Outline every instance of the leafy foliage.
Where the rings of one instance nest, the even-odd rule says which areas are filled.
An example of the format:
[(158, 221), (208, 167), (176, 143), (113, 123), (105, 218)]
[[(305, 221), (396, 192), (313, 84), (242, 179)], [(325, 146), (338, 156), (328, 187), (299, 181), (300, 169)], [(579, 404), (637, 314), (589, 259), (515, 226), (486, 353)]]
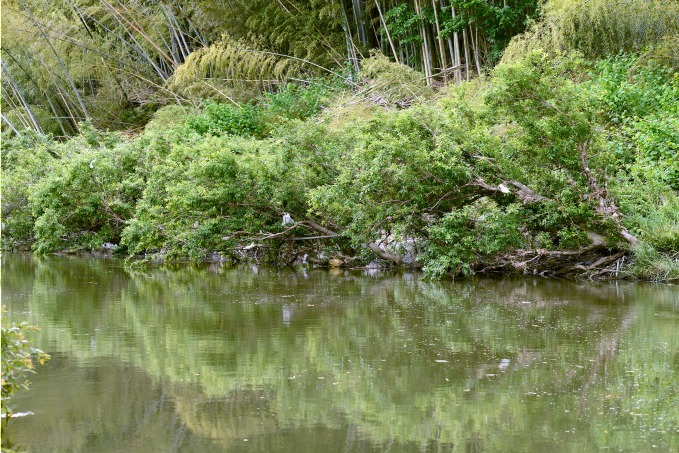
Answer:
[(523, 0), (511, 2), (502, 1), (470, 0), (454, 0), (450, 2), (452, 7), (456, 8), (458, 13), (456, 17), (444, 21), (442, 35), (448, 36), (455, 31), (459, 32), (472, 25), (484, 35), (490, 45), (488, 60), (494, 63), (498, 61), (512, 37), (522, 32), (532, 19), (536, 17), (538, 10), (538, 0)]
[(525, 243), (525, 239), (521, 234), (521, 228), (524, 222), (520, 205), (514, 204), (502, 209), (492, 202), (483, 201), (446, 214), (439, 223), (431, 226), (428, 231), (429, 235), (428, 247), (426, 252), (427, 264), (425, 271), (430, 275), (439, 278), (448, 273), (472, 275), (479, 264), (483, 263), (484, 258), (521, 246)]
[(674, 189), (679, 189), (679, 76), (672, 68), (663, 66), (652, 61), (642, 65), (637, 58), (620, 56), (614, 59), (603, 60), (597, 63), (596, 74), (597, 99), (607, 114), (606, 120), (612, 125), (609, 130), (610, 140), (609, 145), (626, 167), (638, 175), (651, 171), (649, 178), (660, 177)]
[(51, 357), (41, 350), (31, 346), (26, 338), (26, 334), (38, 329), (25, 323), (17, 324), (13, 323), (8, 327), (2, 326), (0, 335), (2, 375), (1, 383), (2, 397), (2, 405), (0, 409), (4, 417), (11, 418), (12, 411), (7, 405), (7, 401), (17, 391), (21, 389), (28, 390), (29, 382), (25, 379), (29, 373), (34, 373), (34, 359), (43, 364)]
[(20, 137), (7, 138), (3, 135), (2, 158), (2, 231), (3, 247), (18, 250), (29, 250), (34, 239), (34, 219), (31, 208), (30, 196), (36, 184), (46, 177), (51, 165), (58, 155), (56, 150), (57, 145), (51, 138), (34, 133), (27, 133)]
[[(63, 143), (15, 138), (3, 152), (4, 187), (20, 189), (6, 200), (4, 242), (9, 247), (31, 246), (36, 251), (95, 249), (108, 242), (116, 244), (131, 257), (150, 256), (204, 260), (216, 253), (237, 260), (253, 256), (279, 261), (284, 249), (291, 259), (310, 250), (306, 237), (323, 236), (315, 250), (328, 246), (366, 261), (378, 256), (398, 263), (407, 246), (419, 253), (419, 263), (433, 276), (492, 268), (524, 270), (520, 256), (553, 257), (550, 265), (560, 265), (558, 258), (595, 250), (587, 260), (594, 262), (598, 253), (629, 253), (638, 240), (672, 263), (677, 252), (675, 121), (677, 109), (677, 76), (672, 70), (625, 54), (592, 64), (577, 53), (557, 56), (535, 51), (519, 61), (500, 65), (486, 83), (461, 84), (435, 97), (410, 70), (377, 55), (364, 62), (362, 91), (341, 91), (331, 83), (316, 83), (303, 88), (291, 84), (251, 105), (206, 103), (202, 111), (177, 106), (161, 111), (143, 134), (130, 139), (82, 125), (82, 135)], [(353, 107), (359, 110), (353, 119), (341, 114)], [(345, 107), (322, 109), (336, 100)]]
[[(55, 157), (43, 160), (42, 177), (33, 184), (25, 189), (24, 202), (16, 211), (4, 212), (10, 226), (32, 222), (32, 230), (26, 230), (16, 238), (24, 243), (33, 242), (32, 247), (36, 252), (50, 252), (59, 250), (98, 249), (106, 243), (118, 243), (120, 235), (141, 191), (143, 176), (144, 153), (139, 151), (144, 148), (145, 142), (122, 143), (119, 135), (105, 134), (92, 130), (92, 133), (82, 135), (66, 143), (53, 143)], [(31, 162), (31, 152), (21, 149), (12, 151), (17, 153), (21, 163)], [(2, 184), (13, 184), (15, 175), (9, 167), (10, 178)], [(3, 231), (3, 235), (8, 234), (14, 239), (13, 231)], [(8, 200), (3, 196), (3, 207), (13, 196)], [(25, 237), (30, 233), (33, 237)]]
[(542, 18), (534, 23), (525, 34), (516, 36), (509, 45), (503, 58), (507, 60), (520, 59), (531, 51), (538, 49), (553, 52), (559, 52), (577, 50), (590, 58), (603, 58), (623, 52), (639, 52), (650, 45), (657, 45), (666, 41), (676, 39), (679, 28), (679, 4), (673, 1), (653, 0), (633, 0), (622, 2), (613, 2), (606, 0), (547, 0), (542, 6)]
[(263, 127), (259, 113), (252, 104), (248, 104), (241, 106), (235, 106), (227, 104), (207, 103), (202, 114), (189, 116), (187, 120), (187, 128), (200, 134), (219, 134), (223, 133), (232, 135), (245, 136), (251, 136), (261, 134)]

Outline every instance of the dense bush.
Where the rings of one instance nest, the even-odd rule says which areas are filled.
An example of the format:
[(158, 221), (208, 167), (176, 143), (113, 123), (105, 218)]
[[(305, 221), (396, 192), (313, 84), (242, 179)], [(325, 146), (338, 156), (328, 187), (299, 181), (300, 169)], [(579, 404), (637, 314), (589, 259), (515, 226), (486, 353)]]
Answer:
[(211, 102), (207, 102), (204, 107), (204, 111), (202, 114), (189, 116), (187, 120), (187, 125), (189, 129), (200, 134), (211, 134), (215, 135), (224, 134), (243, 136), (257, 136), (261, 134), (263, 130), (263, 126), (260, 113), (253, 105), (249, 104), (241, 105), (223, 104)]
[(304, 86), (289, 83), (275, 93), (269, 93), (265, 94), (262, 104), (265, 110), (264, 115), (269, 123), (283, 122), (289, 120), (303, 120), (319, 113), (328, 102), (328, 98), (336, 88), (337, 83), (333, 83), (321, 79)]
[[(240, 259), (257, 249), (259, 258), (278, 259), (280, 250), (288, 249), (293, 257), (310, 244), (319, 249), (328, 244), (367, 261), (376, 255), (399, 263), (405, 244), (418, 249), (419, 265), (435, 276), (488, 269), (591, 271), (597, 264), (637, 249), (639, 270), (651, 262), (669, 262), (659, 279), (673, 278), (679, 241), (677, 189), (677, 114), (679, 78), (672, 70), (625, 55), (591, 64), (577, 54), (555, 56), (535, 51), (519, 61), (500, 65), (486, 83), (463, 83), (424, 103), (397, 110), (364, 86), (348, 95), (321, 83), (302, 88), (290, 86), (251, 105), (207, 104), (201, 113), (174, 106), (161, 111), (142, 134), (130, 139), (84, 127), (81, 136), (60, 144), (39, 136), (12, 139), (3, 150), (3, 195), (3, 237), (6, 248), (30, 245), (38, 252), (99, 247), (106, 242), (121, 244), (130, 256), (206, 259), (214, 252)], [(398, 69), (376, 57), (373, 77)], [(389, 82), (381, 93), (405, 93), (402, 79)], [(355, 118), (338, 118), (338, 113), (350, 111), (351, 105), (362, 106)], [(292, 237), (323, 235), (321, 242), (292, 241)], [(340, 95), (344, 108), (322, 110)]]
[(99, 142), (87, 142), (87, 137), (81, 136), (62, 145), (64, 153), (61, 159), (53, 163), (49, 173), (32, 188), (31, 199), (32, 213), (35, 218), (35, 240), (34, 249), (39, 252), (48, 252), (67, 249), (96, 249), (107, 243), (118, 243), (123, 229), (130, 218), (144, 183), (141, 168), (144, 162), (143, 141), (103, 143)]
[(620, 56), (598, 62), (592, 75), (595, 95), (603, 110), (608, 128), (609, 145), (616, 154), (616, 158), (623, 163), (623, 168), (634, 171), (639, 174), (648, 173), (651, 179), (659, 177), (676, 190), (679, 189), (679, 75), (672, 68), (661, 65), (652, 61), (643, 63), (639, 59), (629, 56)]
[(44, 178), (53, 162), (60, 156), (56, 151), (57, 145), (50, 137), (27, 133), (25, 135), (9, 138), (2, 136), (2, 233), (3, 249), (29, 250), (34, 240), (34, 220), (30, 199), (34, 186)]

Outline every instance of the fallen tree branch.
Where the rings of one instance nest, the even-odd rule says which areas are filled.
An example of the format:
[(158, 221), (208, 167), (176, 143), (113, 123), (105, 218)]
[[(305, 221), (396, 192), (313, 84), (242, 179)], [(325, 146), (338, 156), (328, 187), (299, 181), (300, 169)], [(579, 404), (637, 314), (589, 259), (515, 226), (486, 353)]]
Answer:
[[(393, 262), (397, 265), (401, 263), (401, 258), (397, 255), (391, 253), (381, 248), (375, 243), (369, 243), (371, 242), (365, 244), (369, 249), (382, 258)], [(310, 220), (306, 220), (300, 223), (308, 225), (316, 230), (325, 234), (325, 237), (330, 238), (334, 237), (339, 236), (339, 234), (331, 230), (320, 225), (314, 221)], [(301, 238), (296, 240), (302, 240)]]
[(622, 223), (620, 213), (613, 199), (608, 198), (607, 190), (602, 189), (588, 165), (586, 156), (587, 152), (587, 148), (586, 143), (580, 143), (579, 148), (582, 167), (587, 178), (592, 191), (592, 195), (598, 199), (597, 213), (601, 215), (610, 217), (615, 223), (618, 228), (619, 234), (633, 246), (638, 243), (638, 239), (628, 231)]
[(366, 245), (375, 253), (382, 258), (393, 262), (398, 265), (402, 261), (400, 257), (380, 248), (376, 243), (367, 243)]
[(527, 204), (537, 202), (549, 201), (550, 199), (539, 194), (520, 182), (515, 180), (507, 180), (497, 186), (488, 185), (482, 178), (478, 178), (469, 185), (482, 188), (485, 191), (493, 195), (500, 194), (514, 194), (523, 204)]
[(507, 182), (512, 185), (518, 189), (518, 193), (517, 194), (521, 200), (525, 203), (532, 202), (536, 202), (547, 201), (550, 199), (538, 194), (528, 187), (521, 183), (515, 180), (511, 180)]
[(261, 237), (253, 239), (254, 240), (267, 240), (276, 238), (287, 234), (291, 231), (295, 229), (299, 225), (295, 224), (278, 233), (274, 233), (265, 235)]
[(607, 265), (615, 261), (624, 256), (625, 252), (619, 252), (619, 253), (612, 255), (602, 257), (598, 259), (590, 264), (585, 265), (580, 263), (563, 269), (559, 271), (554, 273), (555, 276), (562, 275), (570, 273), (586, 273), (595, 270), (599, 269), (603, 266)]
[(302, 224), (307, 225), (319, 232), (323, 233), (329, 237), (332, 237), (339, 236), (339, 234), (329, 229), (322, 226), (316, 222), (312, 220), (305, 220), (298, 223)]

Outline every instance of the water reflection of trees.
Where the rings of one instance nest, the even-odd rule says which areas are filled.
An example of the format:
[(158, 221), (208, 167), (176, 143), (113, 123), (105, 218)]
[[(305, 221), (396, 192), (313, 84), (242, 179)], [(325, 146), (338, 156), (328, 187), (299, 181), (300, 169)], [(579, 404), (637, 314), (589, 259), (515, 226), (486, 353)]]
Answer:
[[(496, 451), (507, 445), (561, 447), (583, 450), (605, 446), (646, 446), (649, 439), (639, 440), (639, 421), (676, 434), (679, 361), (671, 356), (677, 348), (677, 290), (669, 287), (531, 280), (475, 280), (435, 283), (397, 276), (375, 279), (353, 274), (331, 276), (319, 270), (300, 273), (270, 269), (166, 268), (129, 273), (114, 262), (69, 261), (65, 263), (23, 262), (9, 285), (33, 293), (24, 310), (43, 314), (42, 342), (52, 352), (67, 353), (84, 365), (99, 357), (111, 357), (141, 370), (173, 404), (167, 411), (179, 425), (223, 448), (247, 439), (272, 440), (314, 425), (331, 437), (351, 426), (355, 433), (352, 443), (365, 439), (378, 444), (425, 446), (431, 443), (461, 450), (468, 444)], [(658, 445), (669, 445), (671, 434), (647, 433)], [(630, 427), (629, 431), (613, 429), (621, 421)], [(573, 439), (571, 429), (589, 433)], [(150, 400), (140, 389), (140, 400)]]

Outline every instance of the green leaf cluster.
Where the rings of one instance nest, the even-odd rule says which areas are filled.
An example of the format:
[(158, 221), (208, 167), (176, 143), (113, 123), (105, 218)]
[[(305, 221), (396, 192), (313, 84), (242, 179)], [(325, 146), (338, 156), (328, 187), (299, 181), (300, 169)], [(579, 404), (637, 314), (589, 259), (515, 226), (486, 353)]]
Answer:
[(29, 383), (26, 379), (28, 374), (35, 373), (35, 359), (42, 365), (51, 357), (41, 350), (32, 346), (26, 338), (27, 333), (37, 330), (37, 328), (23, 321), (19, 324), (13, 323), (7, 327), (4, 322), (0, 332), (1, 354), (1, 381), (2, 403), (0, 410), (5, 418), (11, 417), (12, 411), (7, 405), (7, 401), (17, 390), (28, 389)]
[(200, 134), (226, 134), (242, 136), (252, 136), (261, 134), (263, 127), (259, 113), (253, 105), (249, 104), (242, 106), (209, 102), (205, 105), (203, 114), (189, 116), (187, 120), (187, 126), (189, 130), (194, 131)]

